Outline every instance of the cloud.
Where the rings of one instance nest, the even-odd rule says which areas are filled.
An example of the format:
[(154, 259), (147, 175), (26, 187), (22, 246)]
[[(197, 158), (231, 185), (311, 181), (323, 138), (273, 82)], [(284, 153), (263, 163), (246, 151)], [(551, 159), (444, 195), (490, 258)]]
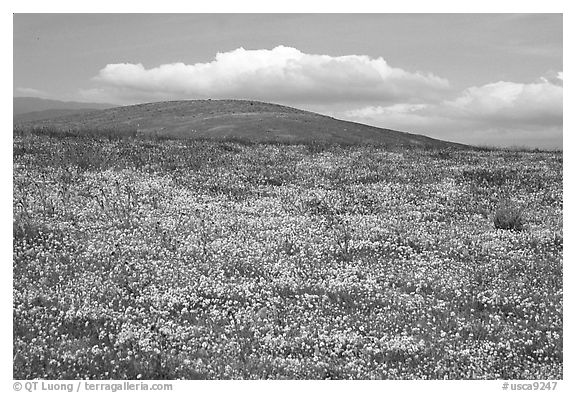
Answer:
[(27, 87), (16, 87), (15, 90), (15, 95), (22, 96), (35, 97), (44, 98), (49, 96), (50, 95), (46, 92), (38, 89)]
[(563, 71), (557, 72), (550, 71), (545, 75), (540, 78), (540, 82), (542, 82), (556, 85), (561, 86), (563, 86)]
[(106, 94), (116, 93), (121, 100), (129, 96), (140, 96), (144, 98), (166, 95), (181, 98), (245, 98), (288, 103), (371, 102), (389, 103), (439, 99), (449, 88), (449, 81), (429, 73), (411, 72), (390, 66), (382, 57), (375, 59), (361, 55), (333, 56), (304, 53), (295, 48), (279, 46), (269, 50), (247, 50), (243, 48), (217, 54), (212, 62), (189, 65), (182, 63), (166, 64), (147, 69), (141, 64), (124, 63), (106, 65), (93, 80), (106, 87)]
[(503, 81), (467, 88), (452, 99), (430, 104), (398, 104), (382, 106), (367, 106), (332, 114), (349, 120), (369, 123), (385, 127), (426, 134), (433, 137), (469, 143), (504, 145), (510, 144), (531, 146), (558, 147), (562, 146), (563, 102), (562, 72), (554, 74), (555, 78), (549, 76), (540, 78), (537, 82), (524, 84)]
[(478, 87), (467, 88), (456, 100), (444, 103), (441, 111), (450, 116), (483, 122), (489, 122), (497, 125), (516, 128), (520, 127), (525, 128), (532, 125), (553, 126), (562, 126), (563, 100), (563, 87), (544, 80), (538, 83), (525, 84), (508, 82), (497, 82)]
[(374, 58), (363, 55), (334, 56), (304, 53), (292, 47), (279, 46), (272, 49), (249, 50), (242, 48), (217, 54), (211, 62), (193, 64), (175, 63), (146, 68), (143, 64), (123, 63), (105, 65), (93, 79), (95, 87), (79, 92), (84, 100), (125, 104), (153, 101), (183, 99), (224, 98), (253, 99), (289, 105), (329, 115), (335, 117), (398, 130), (419, 133), (438, 138), (468, 143), (499, 145), (512, 144), (534, 146), (561, 147), (563, 119), (563, 72), (551, 71), (530, 83), (499, 81), (454, 91), (447, 80), (430, 73), (409, 71), (389, 65), (382, 57)]
[(78, 90), (78, 95), (81, 100), (92, 102), (117, 104), (118, 105), (129, 105), (138, 103), (164, 101), (185, 98), (166, 92), (156, 92), (152, 91), (144, 92), (128, 88), (112, 86), (106, 86), (102, 87), (96, 87)]

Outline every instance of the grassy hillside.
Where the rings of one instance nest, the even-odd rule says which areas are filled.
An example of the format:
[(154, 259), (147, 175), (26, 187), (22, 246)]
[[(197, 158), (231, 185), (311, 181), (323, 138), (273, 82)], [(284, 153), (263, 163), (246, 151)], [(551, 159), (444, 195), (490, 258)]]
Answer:
[(13, 116), (13, 120), (14, 124), (33, 121), (45, 120), (74, 115), (79, 115), (89, 113), (98, 109), (48, 109), (46, 110), (36, 111), (24, 113), (17, 115)]
[(367, 146), (335, 147), (319, 150), (313, 145), (250, 145), (209, 141), (76, 138), (28, 133), (14, 136), (14, 313), (14, 379), (308, 378), (459, 379), (562, 379), (563, 354), (562, 219), (562, 153), (380, 148)]
[(37, 123), (36, 125), (53, 127), (66, 130), (116, 129), (131, 130), (140, 135), (153, 135), (167, 137), (225, 139), (233, 138), (257, 142), (267, 141), (298, 142), (323, 141), (333, 143), (356, 144), (373, 144), (402, 146), (463, 147), (459, 145), (437, 140), (423, 136), (374, 127), (352, 122), (343, 121), (321, 115), (284, 106), (253, 101), (231, 100), (200, 100), (198, 101), (172, 101), (120, 107)]

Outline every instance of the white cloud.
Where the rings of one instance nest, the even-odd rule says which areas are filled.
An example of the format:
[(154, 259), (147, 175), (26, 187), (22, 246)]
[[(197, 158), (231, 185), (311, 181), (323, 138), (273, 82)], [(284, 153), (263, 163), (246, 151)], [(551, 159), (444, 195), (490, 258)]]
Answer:
[(270, 50), (248, 50), (241, 48), (223, 53), (218, 53), (213, 61), (189, 65), (182, 63), (164, 64), (150, 69), (139, 63), (106, 64), (94, 79), (96, 87), (80, 91), (84, 100), (126, 104), (141, 102), (181, 99), (224, 98), (253, 99), (289, 105), (345, 119), (398, 130), (425, 134), (433, 137), (467, 143), (533, 145), (537, 146), (558, 147), (562, 144), (563, 72), (550, 71), (531, 84), (502, 81), (467, 88), (459, 92), (454, 91), (447, 80), (429, 73), (408, 71), (390, 66), (382, 57), (374, 59), (363, 55), (333, 56), (304, 53), (294, 48), (279, 46)]
[(46, 92), (38, 89), (27, 87), (16, 87), (15, 90), (15, 95), (22, 96), (32, 97), (45, 98), (49, 96), (50, 95)]
[(556, 85), (563, 86), (563, 73), (562, 71), (558, 72), (553, 72), (551, 71), (545, 75), (540, 78), (540, 82), (548, 83)]
[(526, 84), (507, 82), (498, 82), (476, 87), (467, 88), (456, 100), (445, 102), (441, 111), (450, 116), (471, 120), (493, 123), (509, 127), (523, 127), (537, 124), (545, 126), (562, 125), (563, 99), (563, 87), (544, 80), (537, 83)]
[(212, 62), (189, 65), (182, 63), (166, 64), (147, 69), (144, 65), (127, 63), (106, 65), (95, 78), (95, 81), (106, 87), (108, 92), (140, 96), (146, 101), (150, 96), (165, 95), (180, 98), (246, 98), (289, 103), (363, 102), (367, 103), (376, 101), (381, 103), (408, 102), (424, 99), (429, 100), (438, 99), (449, 87), (449, 81), (428, 73), (412, 72), (392, 67), (381, 57), (376, 59), (360, 55), (336, 56), (306, 54), (294, 48), (279, 46), (270, 50), (248, 50), (241, 48), (226, 53), (218, 53)]
[(563, 86), (557, 82), (563, 80), (561, 71), (555, 80), (540, 78), (539, 82), (526, 84), (507, 82), (498, 82), (465, 89), (455, 98), (437, 103), (409, 105), (403, 104), (380, 106), (367, 106), (332, 114), (352, 121), (365, 122), (379, 126), (426, 134), (433, 137), (469, 143), (500, 145), (519, 145), (561, 148), (562, 142), (563, 108)]

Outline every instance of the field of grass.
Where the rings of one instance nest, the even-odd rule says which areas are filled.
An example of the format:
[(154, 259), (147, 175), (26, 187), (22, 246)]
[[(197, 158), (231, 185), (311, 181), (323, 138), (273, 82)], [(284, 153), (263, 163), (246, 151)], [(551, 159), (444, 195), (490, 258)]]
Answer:
[[(32, 133), (14, 134), (13, 261), (14, 379), (110, 379), (284, 378), (295, 379), (562, 379), (562, 249), (562, 153), (458, 150), (437, 150), (309, 145), (242, 144), (232, 142), (61, 137)], [(508, 229), (497, 229), (509, 214), (518, 220)]]

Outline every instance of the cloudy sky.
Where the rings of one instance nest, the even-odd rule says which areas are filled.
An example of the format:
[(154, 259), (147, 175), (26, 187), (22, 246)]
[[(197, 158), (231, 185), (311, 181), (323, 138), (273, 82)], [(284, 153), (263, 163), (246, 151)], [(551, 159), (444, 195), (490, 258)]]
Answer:
[(32, 96), (64, 100), (126, 104), (173, 99), (234, 98), (275, 102), (372, 125), (423, 134), (442, 139), (481, 145), (508, 145), (557, 148), (562, 146), (563, 73), (562, 64), (562, 16), (558, 14), (270, 14), (142, 14), (138, 15), (122, 14), (15, 14), (14, 22), (14, 96)]

